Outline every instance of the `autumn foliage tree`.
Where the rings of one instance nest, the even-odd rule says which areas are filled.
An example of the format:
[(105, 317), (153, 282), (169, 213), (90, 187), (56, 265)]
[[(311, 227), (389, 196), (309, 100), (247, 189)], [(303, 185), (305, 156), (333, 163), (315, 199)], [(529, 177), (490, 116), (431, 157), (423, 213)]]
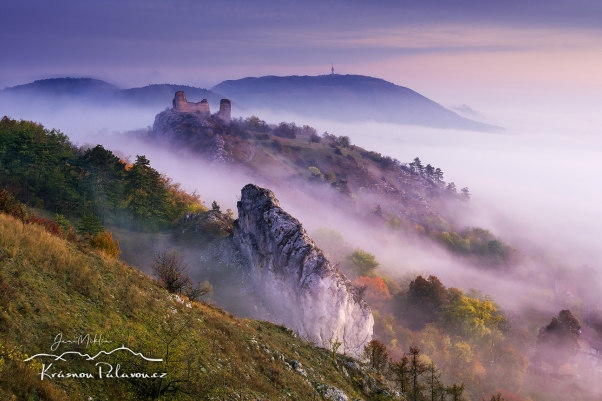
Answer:
[(389, 300), (391, 297), (388, 287), (381, 277), (371, 277), (359, 276), (353, 283), (355, 287), (360, 289), (363, 294), (364, 299), (373, 307), (380, 308), (383, 302)]
[(440, 309), (447, 301), (447, 294), (446, 289), (436, 276), (429, 276), (426, 280), (422, 276), (418, 276), (413, 280), (410, 283), (407, 295), (407, 309), (405, 312), (405, 316), (408, 322), (409, 327), (414, 330), (420, 330), (428, 323), (434, 322), (437, 318)]
[(570, 310), (562, 310), (557, 317), (554, 317), (549, 325), (540, 328), (537, 340), (537, 344), (535, 360), (549, 363), (555, 371), (558, 371), (559, 367), (568, 362), (576, 354), (580, 347), (577, 341), (580, 335), (581, 326), (577, 318), (573, 316)]

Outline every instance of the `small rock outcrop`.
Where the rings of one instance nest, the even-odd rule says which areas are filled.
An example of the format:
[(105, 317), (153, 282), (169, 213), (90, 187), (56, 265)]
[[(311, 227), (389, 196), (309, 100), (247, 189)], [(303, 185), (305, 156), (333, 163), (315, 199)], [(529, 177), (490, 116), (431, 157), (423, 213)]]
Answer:
[(238, 218), (234, 223), (232, 238), (233, 245), (245, 260), (257, 294), (280, 322), (323, 347), (330, 348), (330, 341), (338, 341), (342, 344), (338, 351), (358, 357), (372, 337), (374, 320), (370, 309), (364, 300), (360, 299), (350, 281), (332, 265), (309, 237), (299, 221), (284, 211), (280, 206), (272, 191), (248, 183), (242, 190), (241, 199), (238, 203)]

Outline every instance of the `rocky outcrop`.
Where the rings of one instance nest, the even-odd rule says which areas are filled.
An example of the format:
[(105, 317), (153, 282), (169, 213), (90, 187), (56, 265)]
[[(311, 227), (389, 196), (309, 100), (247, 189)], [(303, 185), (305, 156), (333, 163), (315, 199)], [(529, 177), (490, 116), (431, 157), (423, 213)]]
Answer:
[(255, 153), (255, 146), (252, 142), (243, 139), (245, 134), (241, 135), (235, 128), (230, 127), (231, 117), (231, 102), (227, 99), (221, 99), (219, 112), (213, 115), (209, 114), (209, 106), (206, 100), (196, 103), (187, 102), (185, 92), (177, 91), (173, 101), (173, 108), (168, 108), (155, 116), (153, 127), (153, 139), (160, 141), (173, 148), (185, 148), (201, 154), (205, 160), (214, 163), (247, 162), (252, 159)]
[(299, 221), (284, 211), (271, 191), (249, 184), (242, 189), (241, 199), (238, 203), (238, 218), (235, 222), (232, 237), (233, 245), (245, 261), (249, 275), (262, 302), (280, 322), (320, 345), (329, 348), (331, 342), (338, 341), (342, 344), (338, 351), (358, 357), (372, 336), (374, 322), (370, 309), (364, 300), (360, 299), (350, 281), (332, 265), (309, 237)]

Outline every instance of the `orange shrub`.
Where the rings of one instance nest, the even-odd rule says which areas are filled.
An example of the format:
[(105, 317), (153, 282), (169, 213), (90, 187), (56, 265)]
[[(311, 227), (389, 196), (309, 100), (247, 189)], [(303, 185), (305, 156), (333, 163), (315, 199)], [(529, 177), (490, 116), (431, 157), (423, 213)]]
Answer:
[(90, 238), (90, 243), (92, 247), (100, 250), (104, 252), (111, 257), (118, 258), (121, 252), (120, 251), (119, 241), (117, 239), (113, 240), (112, 234), (107, 231), (99, 233), (95, 236)]

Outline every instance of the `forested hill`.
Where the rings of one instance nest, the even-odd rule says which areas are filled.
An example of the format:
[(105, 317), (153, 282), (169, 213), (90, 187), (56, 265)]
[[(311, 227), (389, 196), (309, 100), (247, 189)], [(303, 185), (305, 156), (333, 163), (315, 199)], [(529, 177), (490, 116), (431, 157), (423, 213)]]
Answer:
[(45, 79), (0, 90), (0, 99), (25, 106), (36, 104), (41, 107), (54, 109), (74, 102), (90, 106), (141, 107), (163, 108), (171, 104), (175, 91), (186, 91), (188, 101), (197, 102), (207, 98), (213, 111), (218, 111), (220, 99), (228, 97), (238, 109), (270, 109), (274, 111), (285, 111), (314, 118), (343, 121), (373, 121), (443, 128), (464, 129), (478, 131), (495, 131), (501, 128), (465, 118), (420, 94), (406, 87), (396, 85), (382, 79), (357, 75), (326, 75), (322, 76), (296, 76), (280, 77), (272, 76), (224, 81), (210, 90), (186, 85), (166, 84), (155, 84), (142, 87), (125, 89), (98, 79), (86, 78), (61, 78)]
[(136, 229), (156, 230), (169, 227), (187, 212), (193, 212), (203, 208), (198, 196), (189, 194), (180, 189), (179, 185), (152, 168), (148, 159), (141, 155), (131, 162), (120, 158), (99, 145), (92, 148), (79, 148), (71, 142), (65, 134), (55, 130), (49, 130), (33, 122), (11, 120), (5, 116), (0, 122), (0, 186), (6, 189), (27, 205), (47, 210), (70, 218), (92, 215), (100, 219), (102, 224), (119, 225)]
[[(380, 270), (376, 255), (350, 247), (336, 230), (322, 229), (310, 234), (323, 251), (342, 262), (339, 266), (374, 312), (374, 339), (364, 351), (366, 365), (336, 353), (341, 342), (331, 338), (329, 350), (316, 348), (282, 327), (266, 322), (238, 319), (207, 304), (197, 303), (201, 289), (177, 268), (178, 287), (171, 279), (168, 252), (157, 252), (157, 242), (140, 240), (145, 236), (156, 236), (158, 230), (177, 227), (192, 234), (195, 268), (203, 265), (202, 255), (209, 250), (199, 239), (199, 233), (216, 245), (233, 224), (231, 213), (222, 214), (217, 203), (208, 211), (195, 194), (187, 194), (166, 177), (161, 176), (142, 155), (132, 163), (101, 147), (78, 148), (63, 134), (31, 122), (6, 119), (0, 120), (0, 287), (0, 398), (16, 399), (218, 399), (381, 400), (398, 399), (423, 400), (436, 394), (438, 400), (463, 400), (526, 401), (595, 400), (588, 385), (596, 382), (585, 352), (578, 353), (581, 330), (602, 330), (602, 323), (588, 327), (579, 320), (579, 298), (572, 299), (570, 313), (565, 300), (557, 299), (550, 306), (560, 312), (528, 310), (520, 315), (506, 311), (481, 292), (447, 287), (435, 276), (395, 279)], [(167, 358), (162, 368), (170, 374), (169, 381), (100, 381), (72, 380), (40, 381), (36, 371), (41, 365), (22, 363), (26, 356), (46, 350), (55, 334), (74, 332), (104, 333), (112, 340), (130, 345), (145, 354)], [(124, 237), (137, 244), (139, 253), (158, 255), (151, 269), (157, 277), (157, 282), (116, 260), (121, 247), (104, 228), (103, 223), (132, 229), (110, 227), (127, 233)], [(249, 303), (241, 287), (240, 270), (214, 264), (209, 281), (215, 286), (215, 296), (232, 297), (239, 293)], [(475, 229), (470, 239), (441, 238), (478, 250), (500, 245), (496, 240), (480, 243), (485, 230)], [(323, 140), (338, 146), (320, 146), (321, 151), (344, 150), (347, 138), (326, 136)], [(310, 177), (299, 178), (321, 186), (330, 182), (313, 166)], [(118, 357), (113, 362), (138, 369), (150, 366)], [(56, 368), (90, 369), (85, 363), (56, 363)], [(185, 237), (173, 235), (171, 245), (186, 251)], [(294, 140), (262, 132), (259, 141)], [(53, 219), (40, 218), (30, 212), (44, 210), (56, 213)], [(343, 200), (349, 192), (328, 184)], [(77, 235), (70, 225), (79, 220)], [(282, 142), (278, 152), (294, 142)], [(411, 169), (419, 171), (420, 164), (415, 160)], [(390, 225), (388, 232), (392, 236), (397, 227)], [(358, 159), (361, 149), (353, 149)], [(570, 368), (575, 374), (564, 374)]]
[(342, 75), (335, 74), (318, 76), (268, 76), (224, 81), (211, 89), (224, 94), (242, 106), (253, 108), (261, 108), (287, 111), (309, 116), (344, 121), (360, 121), (364, 120), (445, 128), (465, 129), (479, 131), (495, 131), (501, 128), (464, 118), (409, 88), (397, 85), (379, 78), (357, 75)]
[(46, 103), (55, 107), (68, 100), (90, 105), (96, 105), (128, 107), (145, 107), (162, 108), (171, 103), (175, 91), (186, 91), (189, 101), (197, 102), (206, 99), (216, 108), (223, 96), (206, 89), (186, 85), (166, 84), (155, 84), (142, 87), (130, 88), (125, 89), (101, 80), (89, 78), (54, 78), (34, 81), (30, 83), (6, 88), (0, 91), (0, 98), (15, 102), (25, 102)]

